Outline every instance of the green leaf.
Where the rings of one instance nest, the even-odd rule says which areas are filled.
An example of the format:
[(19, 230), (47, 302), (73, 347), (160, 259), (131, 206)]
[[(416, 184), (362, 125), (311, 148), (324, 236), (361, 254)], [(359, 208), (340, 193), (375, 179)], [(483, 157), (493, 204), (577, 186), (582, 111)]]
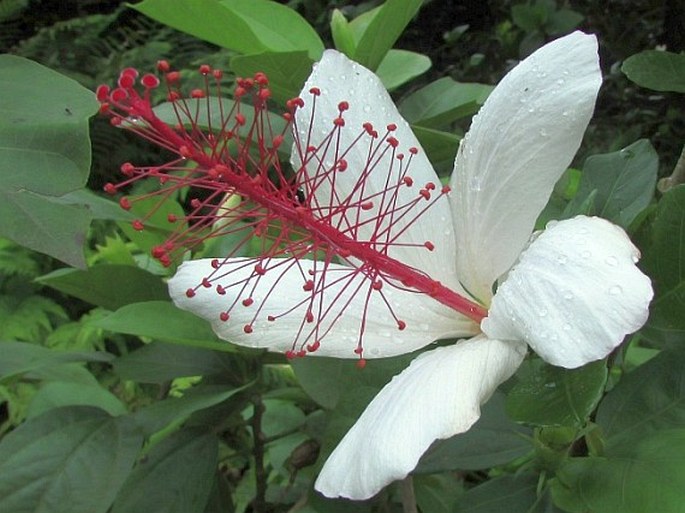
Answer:
[(520, 5), (514, 5), (511, 9), (512, 20), (515, 24), (526, 32), (531, 33), (541, 29), (547, 20), (548, 12), (543, 5), (538, 4), (534, 5), (518, 4)]
[(148, 16), (174, 28), (223, 47), (247, 54), (265, 51), (283, 52), (305, 50), (313, 60), (318, 60), (323, 50), (323, 44), (313, 28), (295, 11), (281, 4), (265, 0), (232, 0), (218, 1), (196, 0), (176, 0), (172, 3), (165, 0), (147, 0), (132, 7)]
[(634, 82), (640, 86), (659, 91), (669, 91), (685, 93), (685, 55), (665, 51), (647, 50), (628, 58), (623, 64), (621, 70)]
[(524, 455), (533, 449), (529, 440), (532, 436), (531, 430), (510, 420), (505, 413), (505, 395), (498, 392), (483, 406), (481, 417), (473, 427), (467, 432), (448, 439), (436, 442), (422, 458), (414, 473), (431, 473), (449, 470), (478, 470), (504, 464)]
[(353, 59), (373, 71), (378, 67), (387, 53), (393, 46), (406, 27), (418, 11), (422, 4), (422, 0), (387, 0), (375, 15), (359, 40), (354, 54)]
[(90, 361), (97, 362), (108, 362), (113, 359), (113, 354), (98, 352), (62, 352), (52, 351), (44, 347), (33, 344), (20, 342), (0, 342), (0, 380), (23, 374), (56, 367), (61, 363)]
[(664, 351), (646, 363), (623, 377), (616, 387), (611, 390), (602, 401), (597, 412), (596, 422), (602, 427), (608, 448), (632, 443), (661, 430), (685, 426), (685, 351)]
[(511, 513), (530, 513), (538, 500), (537, 496), (538, 476), (532, 473), (525, 473), (518, 475), (505, 475), (491, 479), (480, 485), (469, 490), (459, 498), (455, 513), (500, 513), (504, 512)]
[(209, 497), (218, 460), (218, 441), (215, 435), (198, 430), (186, 429), (173, 434), (155, 446), (135, 468), (122, 488), (112, 508), (112, 513), (202, 513)]
[(414, 92), (401, 102), (399, 108), (400, 112), (405, 119), (412, 124), (430, 128), (438, 128), (446, 125), (458, 119), (474, 114), (478, 110), (492, 90), (493, 86), (475, 83), (459, 83), (448, 77), (443, 77)]
[(112, 503), (118, 490), (128, 475), (142, 444), (142, 437), (131, 419), (126, 417), (113, 418), (100, 410), (88, 407), (69, 407), (51, 410), (26, 422), (4, 437), (0, 443), (0, 502), (3, 511), (17, 513), (105, 513)]
[(564, 35), (569, 33), (577, 27), (584, 19), (583, 15), (575, 11), (568, 9), (560, 9), (549, 13), (549, 15), (545, 27), (546, 32), (551, 35)]
[(412, 125), (412, 129), (425, 152), (436, 171), (440, 174), (446, 174), (452, 172), (454, 161), (458, 147), (460, 137), (452, 133), (441, 131), (416, 125)]
[(88, 118), (97, 112), (98, 106), (93, 93), (88, 91), (72, 80), (38, 64), (15, 56), (1, 55), (0, 63), (0, 135), (0, 236), (5, 236), (24, 246), (48, 254), (74, 266), (84, 266), (83, 246), (90, 221), (88, 212), (81, 208), (61, 205), (50, 200), (83, 187), (87, 179), (90, 166), (90, 143), (88, 135)]
[(142, 383), (162, 383), (179, 377), (204, 376), (232, 372), (226, 354), (206, 349), (158, 342), (153, 342), (113, 361), (114, 372), (122, 379), (136, 381)]
[(682, 513), (685, 509), (683, 494), (685, 487), (685, 428), (654, 432), (646, 437), (632, 440), (628, 443), (620, 444), (605, 458), (575, 458), (567, 461), (557, 474), (558, 480), (553, 483), (552, 491), (555, 503), (567, 511), (580, 513), (588, 511), (599, 512), (642, 513), (648, 512), (671, 513)]
[(273, 399), (268, 399), (263, 402), (265, 409), (262, 420), (263, 424), (262, 430), (267, 438), (273, 438), (298, 428), (304, 424), (305, 420), (305, 413), (292, 402)]
[(227, 389), (225, 385), (218, 385), (214, 386), (199, 386), (186, 390), (181, 398), (172, 397), (153, 404), (137, 411), (131, 416), (144, 432), (146, 436), (150, 436), (172, 423), (180, 424), (195, 412), (214, 406), (225, 401), (237, 393), (245, 389), (246, 387)]
[(676, 344), (682, 345), (682, 337), (685, 332), (685, 265), (685, 185), (680, 185), (668, 191), (658, 204), (652, 228), (652, 244), (646, 248), (642, 265), (652, 279), (655, 295), (650, 310), (650, 316), (647, 329), (659, 332), (674, 340)]
[(571, 426), (580, 427), (584, 425), (588, 417), (597, 405), (603, 394), (607, 376), (607, 370), (605, 361), (593, 362), (580, 368), (571, 370), (551, 366), (540, 360), (534, 360), (523, 365), (517, 375), (519, 380), (508, 394), (506, 406), (507, 412), (513, 420), (539, 426)]
[(300, 51), (293, 51), (289, 52), (268, 52), (249, 55), (237, 56), (231, 59), (231, 68), (240, 76), (252, 76), (257, 72), (263, 72), (268, 76), (270, 89), (275, 100), (282, 104), (288, 100), (298, 96), (307, 78), (311, 72), (313, 62), (306, 52)]
[(414, 476), (413, 481), (416, 498), (416, 502), (420, 511), (434, 513), (453, 513), (461, 493), (460, 487), (461, 479), (454, 475), (444, 474), (433, 474), (435, 475)]
[(93, 219), (127, 221), (132, 222), (135, 218), (132, 214), (121, 207), (118, 202), (113, 201), (98, 195), (87, 189), (81, 189), (66, 194), (58, 198), (51, 199), (54, 203), (74, 206), (85, 207), (89, 212)]
[(354, 34), (347, 20), (342, 12), (338, 9), (334, 9), (331, 16), (331, 20), (330, 24), (333, 41), (336, 49), (351, 58), (356, 50), (356, 43)]
[(85, 270), (67, 269), (59, 269), (37, 279), (38, 282), (95, 305), (111, 310), (115, 310), (128, 304), (148, 301), (169, 299), (166, 285), (161, 278), (136, 267), (123, 265), (101, 264)]
[(37, 416), (51, 409), (66, 406), (93, 406), (101, 409), (113, 416), (126, 414), (127, 410), (124, 404), (114, 395), (97, 384), (86, 386), (82, 383), (52, 381), (41, 386), (40, 390), (33, 397), (27, 411), (28, 418)]
[(403, 50), (398, 50), (390, 49), (376, 71), (376, 73), (387, 90), (393, 90), (426, 72), (431, 66), (431, 61), (427, 56), (414, 52)]
[(594, 213), (625, 228), (649, 205), (654, 196), (658, 167), (658, 156), (649, 141), (642, 139), (617, 152), (591, 156), (585, 161), (577, 195), (570, 206), (570, 212), (575, 213), (573, 209), (579, 206), (593, 191), (597, 191), (594, 202)]
[(123, 333), (191, 346), (230, 352), (234, 350), (233, 346), (217, 338), (211, 329), (209, 323), (190, 313), (179, 309), (169, 302), (159, 301), (148, 302), (131, 304), (123, 307), (104, 319), (92, 322), (97, 327), (115, 332)]

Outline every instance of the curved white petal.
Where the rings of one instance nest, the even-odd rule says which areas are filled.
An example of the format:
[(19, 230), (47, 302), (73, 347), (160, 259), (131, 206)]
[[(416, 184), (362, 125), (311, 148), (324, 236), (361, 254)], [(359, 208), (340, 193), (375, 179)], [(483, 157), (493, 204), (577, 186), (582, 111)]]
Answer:
[(358, 500), (371, 497), (392, 481), (403, 478), (414, 469), (421, 456), (436, 439), (443, 439), (468, 430), (480, 416), (480, 405), (490, 397), (498, 385), (507, 379), (515, 372), (525, 355), (525, 344), (518, 342), (502, 342), (481, 336), (423, 353), (379, 392), (327, 460), (314, 487), (328, 498), (340, 496)]
[(574, 368), (604, 357), (623, 341), (626, 335), (639, 329), (647, 320), (649, 303), (653, 295), (650, 280), (635, 265), (639, 257), (639, 253), (622, 229), (603, 219), (581, 216), (551, 225), (523, 252), (519, 261), (499, 288), (492, 302), (488, 317), (481, 322), (482, 330), (490, 337), (524, 340), (545, 360), (557, 366)]
[[(348, 102), (349, 108), (343, 115), (345, 122), (339, 137), (323, 145), (326, 151), (318, 150), (306, 167), (311, 182), (305, 186), (307, 196), (311, 196), (321, 215), (330, 215), (329, 207), (349, 203), (358, 204), (361, 197), (372, 198), (373, 207), (365, 211), (357, 207), (342, 209), (346, 212), (332, 215), (332, 222), (358, 239), (384, 243), (388, 238), (387, 228), (392, 222), (394, 234), (400, 234), (399, 238), (390, 237), (390, 242), (401, 245), (390, 245), (388, 253), (394, 258), (430, 274), (454, 290), (460, 289), (453, 257), (455, 250), (450, 208), (445, 196), (438, 197), (442, 185), (409, 126), (399, 113), (381, 82), (375, 74), (336, 51), (328, 49), (314, 69), (300, 94), (306, 105), (297, 110), (295, 118), (297, 130), (291, 160), (294, 168), (299, 169), (303, 160), (302, 153), (307, 147), (319, 147), (333, 128), (333, 120), (339, 116), (339, 102)], [(420, 189), (430, 182), (435, 185), (430, 201), (436, 202), (414, 223), (416, 216), (429, 202), (423, 199), (410, 211), (399, 208), (420, 198)], [(395, 159), (384, 135), (389, 124), (395, 124), (398, 128), (390, 134), (400, 142), (395, 152), (404, 154), (404, 161)], [(397, 198), (388, 193), (380, 194), (391, 185), (397, 184), (405, 172), (414, 181), (412, 186), (400, 186)], [(344, 172), (327, 173), (341, 155), (349, 165)], [(371, 123), (380, 136), (374, 140), (365, 133), (357, 143), (365, 123)], [(309, 91), (314, 87), (319, 88), (322, 94), (314, 100)], [(429, 240), (436, 248), (431, 252), (422, 245)], [(369, 158), (371, 144), (377, 148), (375, 157)], [(412, 147), (419, 149), (417, 155), (409, 155)], [(387, 215), (395, 208), (396, 214)], [(378, 156), (387, 149), (383, 158)]]
[[(313, 291), (304, 291), (306, 280), (311, 277), (307, 272), (313, 265), (311, 261), (278, 259), (260, 261), (267, 270), (262, 276), (254, 272), (256, 260), (235, 258), (223, 261), (219, 271), (214, 270), (209, 259), (190, 261), (181, 265), (174, 277), (169, 280), (169, 291), (175, 304), (209, 321), (219, 337), (239, 345), (264, 348), (274, 351), (300, 350), (319, 341), (319, 349), (309, 354), (358, 359), (356, 352), (363, 318), (365, 322), (363, 337), (363, 358), (385, 357), (411, 352), (442, 338), (472, 335), (479, 331), (477, 325), (425, 295), (401, 291), (385, 283), (380, 291), (370, 289), (371, 283), (359, 274), (353, 275), (351, 268), (332, 263), (325, 272), (318, 271), (318, 275), (325, 275), (322, 282), (316, 282)], [(230, 317), (226, 322), (220, 319), (221, 313), (228, 311)], [(193, 298), (186, 295), (188, 288), (197, 289)], [(216, 285), (225, 288), (225, 294), (217, 294)], [(208, 277), (210, 287), (198, 286)], [(253, 302), (246, 307), (242, 301), (250, 297)], [(407, 324), (400, 330), (396, 318)], [(312, 312), (310, 323), (306, 321), (308, 309)], [(252, 327), (250, 334), (244, 331), (246, 324)], [(367, 295), (369, 299), (364, 312)], [(270, 321), (269, 315), (277, 318)]]
[(592, 113), (601, 82), (596, 37), (576, 32), (544, 46), (515, 67), (497, 86), (473, 121), (470, 130), (462, 142), (456, 157), (450, 199), (453, 208), (458, 254), (458, 273), (465, 287), (483, 302), (490, 298), (492, 284), (511, 267), (530, 236), (536, 219), (550, 196), (553, 186), (570, 163), (578, 148)]

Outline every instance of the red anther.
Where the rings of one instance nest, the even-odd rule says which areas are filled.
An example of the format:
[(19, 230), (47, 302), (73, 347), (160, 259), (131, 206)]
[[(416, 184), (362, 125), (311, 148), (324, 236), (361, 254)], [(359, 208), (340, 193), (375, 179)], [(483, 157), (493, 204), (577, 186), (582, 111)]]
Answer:
[(266, 88), (262, 88), (258, 93), (258, 97), (263, 101), (267, 100), (271, 97), (271, 93), (270, 89)]
[(259, 264), (255, 264), (254, 269), (255, 273), (258, 275), (262, 276), (266, 274), (266, 270), (262, 265), (258, 263)]
[(273, 138), (272, 143), (272, 148), (274, 149), (278, 149), (284, 141), (284, 137), (282, 135), (278, 135)]
[(246, 121), (246, 117), (241, 113), (237, 113), (235, 116), (236, 123), (240, 126), (241, 126), (245, 125)]
[(396, 138), (392, 137), (388, 137), (387, 140), (388, 144), (392, 147), (395, 148), (399, 145), (399, 141)]
[(183, 145), (179, 147), (179, 153), (182, 157), (187, 158), (191, 158), (193, 155), (191, 148), (185, 145)]
[(433, 251), (435, 248), (434, 244), (430, 241), (426, 241), (425, 243), (424, 241), (424, 245), (429, 251)]
[(246, 90), (245, 88), (241, 86), (237, 86), (234, 91), (234, 96), (237, 100), (246, 94)]
[(397, 320), (398, 329), (401, 331), (405, 329), (406, 327), (406, 322), (402, 320)]
[(247, 89), (251, 89), (254, 85), (254, 80), (250, 78), (245, 78), (247, 79), (243, 79), (241, 85)]
[(185, 293), (188, 298), (191, 298), (195, 296), (196, 294), (195, 290), (191, 288), (188, 288)]
[(404, 178), (403, 176), (402, 182), (409, 187), (411, 187), (413, 184), (413, 180), (411, 177), (407, 176), (406, 176)]
[(219, 173), (218, 171), (214, 166), (207, 171), (207, 177), (211, 180), (216, 180), (218, 177), (219, 179)]
[(218, 295), (225, 295), (226, 293), (226, 291), (224, 287), (219, 284), (217, 284), (215, 289)]
[(121, 118), (117, 118), (119, 117), (115, 118), (111, 118), (110, 120), (110, 124), (113, 126), (117, 127), (121, 125)]
[(120, 102), (124, 100), (129, 96), (126, 90), (122, 88), (116, 88), (111, 92), (110, 96), (110, 100), (115, 103)]
[(317, 340), (312, 344), (307, 345), (307, 351), (310, 352), (314, 352), (319, 349), (320, 345), (320, 341)]
[(111, 105), (108, 103), (103, 103), (100, 105), (99, 112), (101, 114), (105, 114), (109, 113), (111, 109)]
[(172, 84), (179, 82), (181, 77), (180, 72), (176, 71), (172, 71), (167, 73), (166, 72), (165, 78), (167, 83)]
[(205, 288), (211, 288), (212, 286), (211, 282), (208, 277), (204, 277), (202, 280), (202, 286)]
[(276, 319), (276, 317), (272, 315), (268, 315), (267, 317), (267, 321), (272, 322), (274, 322)]
[(174, 223), (178, 220), (176, 215), (172, 213), (169, 213), (167, 216), (167, 221), (170, 223)]
[(131, 204), (128, 198), (124, 197), (123, 197), (119, 199), (119, 206), (125, 210), (130, 210), (131, 206)]
[(289, 360), (291, 360), (295, 358), (296, 356), (295, 352), (293, 350), (289, 350), (285, 352), (285, 357)]
[(117, 191), (117, 189), (115, 185), (111, 183), (106, 183), (103, 188), (104, 191), (108, 194), (112, 195), (116, 193)]
[(127, 163), (122, 164), (120, 168), (121, 171), (125, 176), (129, 177), (133, 176), (135, 170), (135, 166), (129, 162), (125, 162)]
[(362, 126), (367, 133), (367, 134), (371, 135), (374, 130), (373, 129), (373, 125), (369, 122), (365, 122)]
[(210, 66), (206, 64), (202, 64), (199, 68), (199, 72), (203, 75), (207, 75), (211, 72), (211, 68)]
[(348, 165), (347, 160), (340, 158), (337, 164), (337, 170), (341, 172), (345, 171), (347, 169)]
[(98, 101), (103, 102), (108, 98), (110, 91), (110, 87), (104, 84), (97, 87), (96, 92), (96, 97)]
[(223, 77), (223, 71), (218, 69), (214, 69), (212, 72), (213, 77), (217, 80), (221, 80)]
[(134, 220), (131, 224), (133, 228), (137, 231), (142, 231), (144, 228), (142, 221), (138, 220)]
[(243, 306), (247, 307), (251, 306), (254, 302), (253, 298), (245, 298), (242, 302)]
[(309, 91), (312, 95), (316, 96), (320, 96), (321, 92), (319, 88), (317, 87), (312, 87)]
[(295, 110), (296, 108), (300, 108), (304, 107), (304, 102), (301, 98), (297, 97), (290, 99), (286, 102), (286, 107), (290, 110)]
[(251, 334), (253, 331), (253, 326), (248, 324), (243, 327), (243, 331), (247, 334)]
[(307, 153), (313, 153), (317, 151), (317, 147), (312, 145), (311, 145), (307, 147), (306, 150)]
[(156, 246), (152, 248), (151, 253), (152, 257), (158, 259), (162, 257), (162, 256), (166, 254), (166, 252), (164, 248), (160, 246)]
[(165, 267), (170, 267), (172, 262), (171, 261), (170, 257), (167, 255), (163, 255), (163, 256), (158, 259), (158, 260), (164, 268)]
[(170, 65), (168, 61), (164, 60), (159, 60), (156, 66), (157, 70), (161, 73), (167, 73), (170, 69)]
[(118, 86), (121, 88), (128, 89), (132, 88), (135, 83), (135, 76), (133, 76), (129, 74), (123, 74), (123, 71), (118, 80)]
[(308, 310), (305, 316), (306, 322), (310, 323), (314, 321), (314, 315), (312, 311), (310, 310)]
[(254, 76), (254, 81), (258, 84), (262, 86), (266, 86), (269, 82), (267, 76), (262, 72), (256, 72)]
[(404, 154), (402, 153), (400, 153), (396, 155), (397, 160), (402, 161), (404, 158)]
[(334, 126), (338, 127), (342, 127), (345, 126), (345, 122), (343, 118), (341, 117), (337, 117), (339, 118), (335, 118), (333, 121)]
[(300, 349), (302, 350), (297, 351), (296, 356), (300, 358), (301, 358), (305, 357), (307, 353), (306, 352), (304, 349)]
[(396, 130), (397, 129), (397, 125), (393, 123), (389, 124), (388, 123), (387, 127), (386, 127), (389, 132), (392, 132)]
[(222, 322), (226, 322), (229, 320), (230, 316), (228, 312), (221, 312), (219, 316), (219, 317)]
[(360, 205), (361, 209), (367, 211), (373, 208), (373, 203), (372, 201), (369, 201), (365, 202)]
[(418, 148), (414, 147), (410, 147), (412, 148), (409, 148), (409, 151), (412, 155), (416, 155), (418, 152), (419, 151)]
[(448, 185), (444, 185), (441, 190), (441, 191), (443, 194), (447, 194), (451, 192), (451, 187)]
[(361, 359), (357, 360), (356, 365), (359, 369), (364, 369), (366, 365), (367, 361), (363, 358), (359, 358)]
[(313, 280), (307, 280), (303, 286), (302, 289), (305, 291), (312, 291), (314, 288), (314, 284)]
[(351, 256), (351, 252), (349, 249), (345, 248), (340, 248), (338, 252), (339, 256), (343, 258), (346, 258)]
[(338, 105), (338, 109), (341, 113), (349, 109), (349, 103), (346, 101), (341, 101)]
[(383, 285), (383, 283), (381, 280), (377, 280), (372, 283), (372, 287), (373, 289), (378, 291), (382, 289)]
[(200, 89), (193, 89), (191, 92), (191, 97), (195, 99), (200, 99), (205, 97), (206, 95), (204, 90)]
[(145, 87), (149, 89), (155, 88), (159, 86), (160, 82), (157, 76), (150, 74), (146, 74), (142, 77), (141, 82), (141, 84)]
[(167, 97), (166, 97), (169, 102), (174, 102), (180, 99), (180, 94), (176, 91), (170, 91), (167, 95)]
[(138, 77), (139, 73), (138, 73), (137, 69), (136, 69), (132, 67), (126, 67), (128, 68), (124, 68), (120, 73), (120, 76), (130, 76), (134, 78), (134, 79)]
[(427, 200), (430, 200), (431, 194), (430, 196), (430, 192), (426, 189), (421, 189), (419, 192), (420, 196)]
[(354, 349), (354, 353), (358, 355), (361, 355), (363, 352), (363, 347), (359, 346), (358, 346)]
[(437, 187), (436, 186), (433, 182), (428, 182), (427, 184), (426, 182), (425, 188), (428, 190), (433, 190)]
[(217, 259), (215, 258), (211, 260), (210, 264), (213, 269), (219, 269), (221, 265), (220, 261)]

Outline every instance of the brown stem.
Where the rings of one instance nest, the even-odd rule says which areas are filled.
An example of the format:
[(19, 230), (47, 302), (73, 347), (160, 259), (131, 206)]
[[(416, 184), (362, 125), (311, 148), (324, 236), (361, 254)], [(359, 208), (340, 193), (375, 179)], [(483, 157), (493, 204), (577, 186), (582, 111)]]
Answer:
[(660, 192), (665, 193), (670, 189), (680, 184), (685, 183), (685, 145), (671, 175), (668, 177), (662, 178), (658, 183), (657, 187)]
[(417, 505), (414, 491), (413, 480), (412, 476), (408, 476), (400, 482), (401, 494), (402, 499), (403, 513), (418, 513)]
[(262, 417), (265, 409), (260, 395), (255, 394), (252, 399), (254, 412), (252, 417), (251, 424), (253, 434), (254, 444), (253, 450), (255, 463), (256, 494), (253, 503), (253, 509), (254, 513), (265, 513), (266, 509), (266, 498), (267, 478), (264, 466), (264, 454), (265, 450), (264, 443), (265, 438), (262, 429)]

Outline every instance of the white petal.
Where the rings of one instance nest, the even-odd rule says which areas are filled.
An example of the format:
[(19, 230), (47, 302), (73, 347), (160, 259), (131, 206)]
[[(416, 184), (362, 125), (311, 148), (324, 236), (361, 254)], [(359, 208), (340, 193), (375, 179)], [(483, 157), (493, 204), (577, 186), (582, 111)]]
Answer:
[(314, 487), (327, 497), (340, 496), (358, 500), (371, 497), (392, 481), (403, 478), (414, 469), (421, 456), (436, 439), (443, 439), (468, 430), (480, 416), (480, 405), (490, 397), (498, 385), (510, 377), (518, 367), (525, 355), (525, 344), (492, 340), (480, 335), (469, 340), (423, 353), (379, 392), (327, 460)]
[(467, 289), (483, 301), (490, 299), (492, 283), (511, 267), (530, 236), (536, 219), (550, 196), (553, 186), (570, 163), (578, 148), (592, 113), (601, 80), (595, 37), (576, 32), (541, 48), (508, 73), (490, 96), (473, 122), (459, 149), (455, 162), (450, 199), (453, 207), (458, 253), (458, 273)]
[[(220, 270), (215, 272), (210, 259), (190, 261), (182, 264), (174, 277), (169, 280), (169, 290), (175, 304), (209, 321), (219, 337), (239, 345), (264, 348), (276, 351), (300, 350), (320, 340), (320, 347), (312, 355), (352, 358), (360, 357), (354, 351), (358, 343), (362, 318), (366, 320), (363, 338), (363, 358), (385, 357), (411, 352), (442, 338), (472, 335), (478, 331), (477, 325), (425, 295), (401, 291), (385, 283), (381, 291), (372, 290), (365, 315), (364, 305), (371, 284), (360, 275), (352, 276), (348, 267), (332, 264), (325, 272), (328, 287), (311, 302), (312, 292), (303, 291), (308, 260), (300, 260), (298, 265), (284, 258), (261, 262), (269, 269), (262, 277), (254, 273), (255, 260), (235, 258), (222, 263)], [(189, 298), (185, 292), (200, 285), (206, 276), (211, 280), (211, 287), (198, 287), (194, 296)], [(220, 320), (220, 314), (228, 310), (233, 302), (238, 303), (230, 309), (230, 318), (226, 321)], [(407, 324), (401, 331), (392, 313)], [(313, 314), (313, 322), (304, 322), (309, 308)], [(241, 301), (249, 297), (254, 301), (250, 306), (244, 306)], [(224, 286), (226, 294), (218, 295), (216, 285)], [(244, 332), (244, 325), (252, 325), (252, 333)], [(269, 321), (267, 316), (276, 316), (277, 320)]]
[(483, 331), (492, 338), (525, 340), (544, 359), (552, 364), (568, 368), (574, 368), (604, 357), (623, 341), (626, 335), (639, 329), (647, 320), (649, 303), (653, 295), (650, 281), (635, 265), (639, 258), (639, 253), (622, 229), (602, 219), (581, 216), (552, 224), (523, 252), (519, 262), (500, 286), (492, 302), (488, 317), (481, 324)]
[[(360, 188), (359, 178), (368, 167), (370, 136), (364, 135), (359, 142), (352, 144), (363, 131), (363, 124), (370, 122), (380, 136), (374, 144), (386, 148), (389, 144), (382, 138), (388, 125), (395, 124), (397, 128), (392, 134), (399, 142), (398, 152), (404, 154), (403, 167), (407, 164), (412, 146), (419, 149), (418, 154), (412, 156), (408, 174), (413, 180), (413, 185), (400, 187), (397, 202), (389, 202), (386, 197), (383, 213), (391, 206), (399, 207), (419, 197), (419, 190), (430, 182), (437, 186), (431, 197), (436, 198), (441, 188), (440, 181), (406, 121), (402, 118), (378, 77), (370, 71), (338, 52), (330, 50), (325, 52), (306, 83), (301, 94), (306, 106), (297, 111), (296, 120), (299, 143), (294, 144), (291, 160), (295, 169), (300, 168), (302, 147), (320, 145), (333, 127), (333, 120), (339, 116), (338, 104), (343, 101), (349, 102), (349, 109), (344, 114), (345, 124), (338, 142), (330, 146), (326, 153), (318, 155), (324, 169), (330, 169), (337, 158), (336, 146), (343, 149), (348, 166), (347, 171), (334, 173), (334, 188), (331, 178), (318, 182), (313, 191), (305, 191), (315, 198), (324, 215), (329, 213), (327, 207), (340, 205), (345, 198), (353, 198), (353, 203), (359, 201), (360, 196), (369, 197), (386, 190), (389, 184), (396, 184), (401, 176), (399, 162), (388, 152), (378, 163)], [(347, 222), (340, 213), (333, 216), (333, 224), (339, 224), (345, 230), (350, 224), (361, 225), (354, 235), (357, 240), (378, 240), (374, 233), (382, 232), (393, 219), (394, 233), (402, 235), (396, 242), (410, 246), (390, 246), (389, 256), (430, 274), (454, 290), (459, 288), (454, 260), (455, 245), (449, 203), (443, 195), (415, 222), (411, 221), (427, 202), (423, 199), (418, 206), (399, 221), (399, 213), (392, 217), (386, 214), (380, 222), (363, 223), (378, 216), (384, 198), (375, 196), (372, 209), (364, 210), (357, 208), (347, 210)], [(309, 92), (312, 87), (320, 88), (321, 95), (316, 98), (314, 119), (311, 123), (314, 102)], [(317, 172), (317, 165), (313, 162), (307, 165), (308, 176), (313, 177)], [(423, 246), (426, 241), (433, 243), (436, 250), (430, 251)]]

